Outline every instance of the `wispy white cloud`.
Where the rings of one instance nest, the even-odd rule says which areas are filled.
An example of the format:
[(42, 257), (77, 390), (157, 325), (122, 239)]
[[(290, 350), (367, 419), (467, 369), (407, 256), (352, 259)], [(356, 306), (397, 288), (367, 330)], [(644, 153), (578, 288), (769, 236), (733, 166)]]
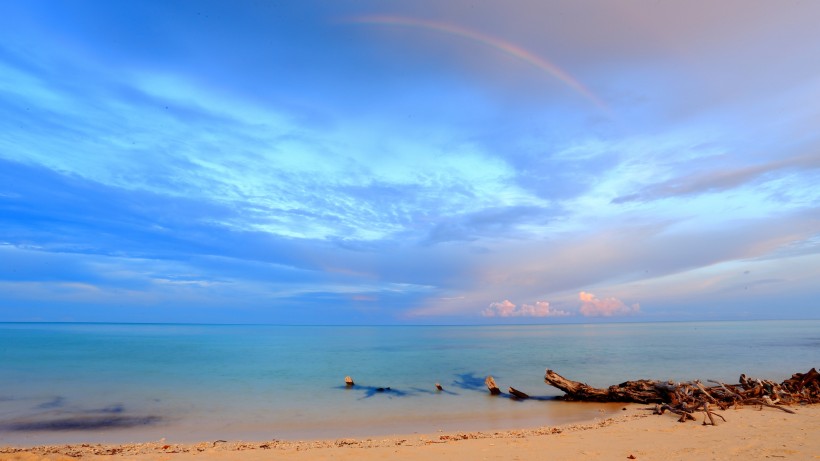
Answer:
[[(742, 297), (747, 285), (774, 297), (779, 289), (815, 300), (816, 289), (804, 275), (814, 258), (796, 267), (794, 258), (816, 252), (820, 214), (820, 138), (817, 134), (820, 63), (806, 43), (820, 34), (814, 23), (820, 6), (807, 1), (784, 9), (761, 1), (746, 9), (718, 2), (652, 3), (628, 6), (593, 2), (605, 15), (589, 16), (589, 6), (570, 1), (542, 4), (420, 0), (398, 8), (368, 0), (329, 7), (293, 3), (276, 7), (168, 4), (146, 8), (135, 2), (93, 2), (37, 8), (25, 2), (0, 3), (0, 242), (32, 251), (0, 267), (1, 281), (18, 287), (32, 304), (50, 292), (75, 292), (106, 301), (105, 293), (136, 293), (131, 299), (200, 300), (263, 305), (286, 313), (283, 304), (343, 311), (358, 296), (378, 296), (370, 321), (388, 322), (409, 317), (473, 322), (477, 317), (557, 317), (576, 314), (580, 290), (582, 315), (648, 317), (685, 298), (691, 306), (763, 303)], [(587, 87), (613, 110), (605, 117), (555, 79), (478, 42), (429, 30), (398, 30), (333, 23), (335, 17), (375, 14), (401, 14), (494, 37), (551, 62)], [(714, 270), (766, 259), (767, 273), (754, 285)], [(642, 309), (615, 298), (597, 299), (588, 289), (642, 302)], [(167, 21), (167, 17), (197, 13), (198, 21)], [(789, 297), (791, 309), (814, 315), (809, 309)]]
[(804, 172), (820, 169), (820, 155), (805, 155), (791, 158), (778, 160), (762, 164), (745, 166), (727, 167), (712, 171), (702, 171), (692, 174), (684, 175), (659, 183), (651, 185), (635, 193), (614, 198), (611, 202), (616, 204), (634, 201), (649, 201), (672, 197), (681, 197), (706, 193), (717, 193), (727, 190), (737, 188), (753, 181), (765, 181), (767, 177), (771, 179), (778, 179), (774, 174), (783, 170), (792, 170)]

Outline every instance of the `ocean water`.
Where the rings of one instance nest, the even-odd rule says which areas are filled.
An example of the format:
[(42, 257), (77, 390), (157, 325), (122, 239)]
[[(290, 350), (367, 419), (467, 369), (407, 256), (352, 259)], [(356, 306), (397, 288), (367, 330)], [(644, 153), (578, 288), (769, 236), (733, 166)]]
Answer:
[[(542, 382), (546, 367), (566, 377), (602, 387), (632, 379), (648, 378), (668, 380), (714, 379), (735, 383), (740, 373), (778, 381), (820, 365), (820, 320), (682, 323), (636, 323), (522, 326), (297, 326), (0, 323), (0, 444), (28, 445), (46, 443), (167, 441), (305, 439), (435, 432), (439, 430), (491, 430), (516, 427), (552, 425), (603, 417), (621, 408), (617, 405), (567, 403), (553, 399), (562, 393)], [(489, 396), (483, 381), (492, 374), (503, 391), (510, 385), (538, 398), (525, 401)], [(344, 386), (344, 376), (352, 375), (357, 385), (349, 389)], [(443, 384), (444, 392), (435, 391), (435, 382)]]

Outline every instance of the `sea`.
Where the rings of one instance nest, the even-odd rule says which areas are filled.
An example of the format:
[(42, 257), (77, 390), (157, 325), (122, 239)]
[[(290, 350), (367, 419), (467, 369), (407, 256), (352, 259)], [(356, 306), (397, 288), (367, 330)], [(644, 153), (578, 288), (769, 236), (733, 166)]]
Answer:
[[(618, 413), (623, 405), (564, 402), (557, 398), (562, 392), (544, 383), (545, 369), (551, 369), (570, 379), (601, 387), (636, 379), (687, 381), (697, 379), (737, 383), (740, 374), (778, 381), (820, 365), (820, 320), (772, 321), (474, 326), (314, 326), (59, 323), (0, 323), (0, 445), (24, 446), (65, 443), (126, 443), (164, 440), (173, 443), (219, 440), (309, 440), (462, 431), (488, 431), (595, 421)], [(491, 374), (504, 393), (491, 397), (483, 381)], [(507, 394), (508, 386), (523, 391), (534, 398), (519, 401)], [(344, 384), (346, 375), (356, 382), (351, 388)]]

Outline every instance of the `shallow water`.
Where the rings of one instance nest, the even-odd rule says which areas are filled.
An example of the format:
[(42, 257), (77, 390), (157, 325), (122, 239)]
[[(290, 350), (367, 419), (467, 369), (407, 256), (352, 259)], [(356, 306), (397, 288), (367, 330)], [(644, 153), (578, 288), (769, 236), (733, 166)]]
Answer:
[[(777, 380), (818, 365), (820, 353), (820, 321), (759, 321), (741, 322), (611, 324), (521, 326), (385, 326), (381, 327), (82, 324), (0, 324), (0, 443), (120, 442), (154, 440), (164, 437), (173, 442), (215, 439), (297, 439), (375, 435), (450, 430), (482, 430), (557, 424), (595, 418), (617, 410), (616, 406), (570, 404), (550, 400), (561, 393), (543, 383), (544, 368), (552, 368), (566, 377), (601, 387), (637, 378), (684, 380), (712, 378), (735, 383), (740, 373)], [(511, 385), (540, 399), (524, 401), (489, 396), (483, 383), (490, 373), (504, 390)], [(343, 378), (350, 374), (358, 385), (346, 390)], [(434, 390), (436, 381), (444, 385), (444, 393)]]

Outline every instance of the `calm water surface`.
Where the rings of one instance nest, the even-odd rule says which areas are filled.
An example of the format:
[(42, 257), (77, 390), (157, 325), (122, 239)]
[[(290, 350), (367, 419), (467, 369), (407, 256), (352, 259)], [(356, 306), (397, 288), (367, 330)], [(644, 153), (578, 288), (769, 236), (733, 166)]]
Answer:
[[(83, 324), (0, 324), (0, 443), (118, 442), (152, 440), (189, 441), (216, 439), (291, 439), (360, 436), (450, 430), (485, 430), (524, 426), (552, 425), (604, 416), (613, 406), (574, 404), (550, 400), (561, 393), (543, 383), (544, 369), (552, 368), (566, 377), (601, 387), (636, 378), (684, 380), (713, 378), (735, 383), (740, 373), (778, 381), (818, 365), (820, 354), (820, 321), (759, 321), (739, 322), (438, 327), (420, 326), (382, 326), (376, 327)], [(491, 373), (502, 389), (512, 386), (544, 400), (519, 401), (489, 397), (482, 381)], [(343, 388), (344, 376), (351, 375), (358, 385), (352, 389)], [(444, 385), (445, 392), (435, 392), (436, 381)], [(376, 392), (378, 387), (390, 387), (390, 392)]]

